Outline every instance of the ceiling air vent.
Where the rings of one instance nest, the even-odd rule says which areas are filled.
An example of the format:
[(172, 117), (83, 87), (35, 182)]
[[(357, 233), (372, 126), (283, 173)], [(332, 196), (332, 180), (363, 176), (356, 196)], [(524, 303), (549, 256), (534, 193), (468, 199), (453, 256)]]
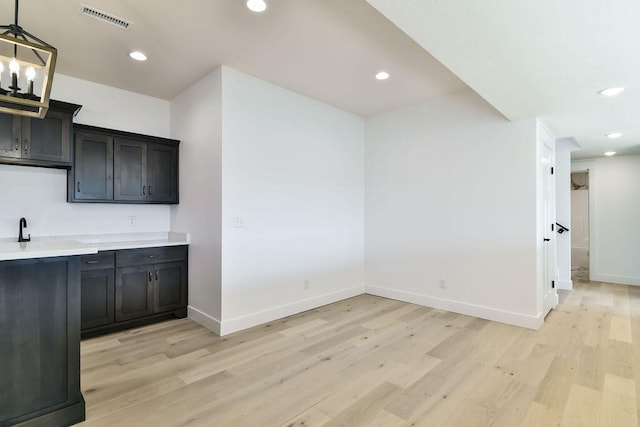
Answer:
[(127, 29), (131, 22), (113, 15), (107, 13), (85, 5), (81, 5), (81, 10), (82, 14), (101, 21), (114, 25), (123, 29)]

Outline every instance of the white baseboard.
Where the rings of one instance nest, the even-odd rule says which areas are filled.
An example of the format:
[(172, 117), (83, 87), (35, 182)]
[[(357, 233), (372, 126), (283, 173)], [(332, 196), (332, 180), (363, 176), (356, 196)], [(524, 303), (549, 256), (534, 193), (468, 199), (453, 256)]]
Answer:
[(285, 317), (366, 293), (369, 294), (467, 315), (531, 329), (539, 329), (544, 321), (544, 317), (541, 313), (536, 316), (532, 316), (471, 304), (387, 288), (370, 285), (362, 285), (331, 293), (314, 297), (228, 320), (223, 322), (191, 306), (188, 306), (188, 317), (218, 335), (222, 336)]
[(572, 280), (559, 280), (556, 282), (557, 288), (556, 286), (557, 289), (568, 290), (572, 290), (573, 288), (572, 284)]
[(189, 318), (215, 333), (215, 334), (220, 335), (221, 327), (221, 322), (213, 317), (191, 306), (187, 306), (187, 312), (188, 318)]
[(220, 336), (225, 335), (255, 326), (302, 312), (339, 301), (363, 294), (365, 289), (364, 285), (360, 285), (354, 287), (338, 291), (283, 305), (262, 311), (224, 321), (220, 325)]
[(591, 281), (605, 282), (619, 284), (633, 285), (640, 286), (640, 278), (638, 277), (614, 275), (610, 274), (600, 274), (592, 272), (591, 271), (590, 278)]
[(499, 322), (536, 330), (540, 328), (544, 321), (544, 317), (541, 312), (536, 316), (528, 315), (506, 311), (488, 307), (471, 304), (403, 291), (370, 285), (365, 285), (366, 293), (374, 295), (434, 308)]

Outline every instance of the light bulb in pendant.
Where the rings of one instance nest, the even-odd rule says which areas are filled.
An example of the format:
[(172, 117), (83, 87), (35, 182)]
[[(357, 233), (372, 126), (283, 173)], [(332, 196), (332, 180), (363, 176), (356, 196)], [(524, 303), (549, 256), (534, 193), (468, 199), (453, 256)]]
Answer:
[(36, 74), (35, 68), (30, 66), (26, 69), (25, 73), (27, 80), (32, 82), (35, 78)]
[(33, 94), (33, 88), (34, 80), (36, 73), (34, 67), (30, 66), (26, 69), (25, 73), (28, 83), (28, 95), (32, 96)]
[(10, 61), (9, 66), (9, 67), (11, 74), (15, 74), (18, 75), (20, 67), (19, 64), (15, 58), (14, 58)]

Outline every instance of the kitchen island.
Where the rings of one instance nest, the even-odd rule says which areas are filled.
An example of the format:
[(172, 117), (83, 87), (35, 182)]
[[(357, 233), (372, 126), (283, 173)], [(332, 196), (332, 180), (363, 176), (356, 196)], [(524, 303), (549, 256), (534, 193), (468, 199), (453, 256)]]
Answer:
[(170, 233), (129, 236), (74, 236), (75, 240), (68, 238), (48, 238), (26, 243), (0, 241), (0, 426), (68, 426), (84, 420), (85, 408), (80, 386), (80, 344), (81, 320), (80, 255), (95, 254), (100, 250), (179, 245), (188, 243), (188, 236)]
[(54, 256), (38, 258), (0, 261), (0, 425), (51, 426), (68, 426), (84, 420), (84, 401), (80, 388), (80, 279), (79, 259), (75, 256)]

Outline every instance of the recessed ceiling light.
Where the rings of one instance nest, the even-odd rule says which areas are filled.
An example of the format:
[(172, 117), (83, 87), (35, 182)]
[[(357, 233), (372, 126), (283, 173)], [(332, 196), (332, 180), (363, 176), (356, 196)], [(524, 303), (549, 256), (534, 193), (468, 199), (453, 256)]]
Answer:
[(616, 139), (622, 136), (622, 133), (618, 132), (614, 132), (606, 134), (607, 137), (611, 139)]
[(614, 151), (609, 151), (602, 153), (606, 156), (612, 156), (616, 154), (616, 152)]
[(378, 80), (385, 80), (389, 78), (389, 74), (387, 72), (381, 71), (382, 72), (378, 72), (375, 77)]
[(266, 10), (267, 6), (266, 2), (263, 0), (246, 0), (246, 5), (248, 9), (254, 12), (259, 12), (257, 13), (263, 12)]
[(145, 61), (147, 60), (147, 56), (143, 53), (139, 51), (133, 51), (129, 53), (129, 56), (133, 59), (139, 61)]
[(623, 87), (611, 87), (598, 91), (598, 94), (608, 97), (615, 96), (623, 92), (626, 89)]

